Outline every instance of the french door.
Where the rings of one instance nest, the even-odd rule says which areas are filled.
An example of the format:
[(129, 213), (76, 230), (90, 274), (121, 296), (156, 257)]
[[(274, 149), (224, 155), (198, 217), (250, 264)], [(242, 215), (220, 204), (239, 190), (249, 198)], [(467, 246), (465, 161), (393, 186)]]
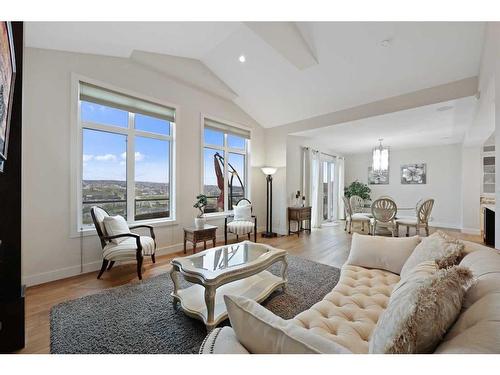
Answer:
[(337, 198), (336, 196), (337, 194), (335, 187), (335, 163), (331, 161), (322, 161), (323, 174), (322, 193), (323, 196), (322, 213), (323, 222), (330, 222), (336, 219), (335, 214)]

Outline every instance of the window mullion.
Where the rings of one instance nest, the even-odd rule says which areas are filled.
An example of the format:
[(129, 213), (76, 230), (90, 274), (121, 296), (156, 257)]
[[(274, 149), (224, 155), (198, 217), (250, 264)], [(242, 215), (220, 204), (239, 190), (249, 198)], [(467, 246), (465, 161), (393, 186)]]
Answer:
[(228, 171), (228, 158), (229, 156), (227, 150), (227, 133), (224, 133), (224, 211), (229, 211), (228, 197), (229, 197), (229, 191)]
[(130, 224), (135, 221), (135, 138), (133, 128), (134, 130), (134, 113), (129, 112), (128, 124), (127, 147), (126, 163), (127, 175), (127, 220)]

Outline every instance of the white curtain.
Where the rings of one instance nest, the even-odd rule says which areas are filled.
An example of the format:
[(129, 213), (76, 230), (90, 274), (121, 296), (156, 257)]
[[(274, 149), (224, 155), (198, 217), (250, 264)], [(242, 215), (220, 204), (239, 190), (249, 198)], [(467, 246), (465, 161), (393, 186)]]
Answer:
[(312, 151), (311, 156), (311, 172), (310, 185), (312, 214), (311, 225), (314, 228), (320, 228), (322, 221), (323, 188), (322, 190), (323, 174), (323, 170), (319, 151)]
[(311, 195), (310, 185), (311, 177), (311, 170), (312, 150), (306, 147), (303, 148), (302, 169), (302, 179), (301, 194), (306, 197), (305, 204), (307, 206), (312, 206)]
[(338, 186), (338, 202), (337, 206), (338, 208), (337, 213), (338, 211), (337, 217), (341, 220), (345, 219), (344, 205), (343, 203), (344, 189), (345, 185), (344, 178), (345, 173), (344, 170), (344, 158), (340, 157), (337, 157), (336, 168), (336, 182), (337, 180), (336, 186)]

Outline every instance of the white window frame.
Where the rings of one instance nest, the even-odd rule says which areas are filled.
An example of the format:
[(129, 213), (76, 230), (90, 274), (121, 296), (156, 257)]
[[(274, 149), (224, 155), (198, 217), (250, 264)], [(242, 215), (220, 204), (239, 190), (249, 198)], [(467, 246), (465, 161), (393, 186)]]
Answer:
[[(70, 238), (96, 234), (94, 226), (83, 226), (82, 221), (82, 188), (83, 144), (83, 129), (98, 130), (127, 136), (127, 197), (127, 222), (131, 225), (138, 223), (157, 226), (173, 225), (177, 224), (176, 217), (177, 198), (176, 191), (177, 163), (176, 138), (176, 126), (179, 122), (179, 107), (175, 104), (163, 102), (126, 89), (120, 88), (73, 73), (72, 75), (71, 94), (72, 103), (71, 110), (71, 146), (72, 150), (71, 175), (72, 192), (70, 205), (71, 209), (71, 222)], [(109, 90), (174, 109), (175, 113), (175, 122), (171, 122), (170, 132), (169, 136), (134, 129), (134, 119), (135, 113), (129, 112), (127, 128), (116, 126), (88, 122), (82, 123), (80, 111), (80, 81)], [(155, 219), (135, 221), (134, 212), (135, 206), (135, 154), (134, 150), (135, 136), (170, 141), (170, 168), (169, 172), (170, 190), (170, 217)]]
[[(204, 214), (208, 218), (215, 218), (225, 216), (232, 213), (234, 211), (228, 209), (228, 182), (226, 177), (228, 165), (228, 153), (235, 153), (245, 156), (245, 162), (244, 169), (245, 177), (244, 181), (245, 189), (245, 198), (251, 201), (251, 178), (250, 174), (251, 156), (251, 147), (252, 129), (246, 126), (230, 121), (219, 118), (215, 116), (205, 114), (201, 114), (201, 120), (200, 133), (201, 137), (200, 160), (201, 169), (200, 180), (200, 192), (204, 192), (204, 175), (205, 171), (204, 164), (204, 148), (211, 148), (223, 152), (224, 158), (224, 169), (223, 173), (224, 177), (224, 211)], [(247, 131), (250, 135), (248, 139), (245, 139), (245, 150), (232, 148), (229, 147), (227, 141), (228, 132), (220, 130), (223, 134), (223, 146), (209, 144), (205, 144), (204, 133), (206, 119), (236, 128), (237, 128)]]

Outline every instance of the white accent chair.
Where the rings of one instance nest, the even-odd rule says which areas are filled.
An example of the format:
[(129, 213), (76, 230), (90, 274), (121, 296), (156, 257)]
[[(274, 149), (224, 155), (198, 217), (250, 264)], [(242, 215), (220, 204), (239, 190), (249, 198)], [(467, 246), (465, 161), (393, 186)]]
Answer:
[(348, 230), (349, 235), (352, 231), (352, 223), (357, 222), (361, 223), (361, 230), (364, 231), (365, 227), (365, 223), (367, 224), (370, 235), (370, 218), (367, 214), (359, 212), (354, 213), (351, 204), (351, 200), (343, 195), (344, 208), (345, 214), (345, 226), (344, 230), (347, 231)]
[(375, 235), (378, 228), (382, 227), (388, 229), (391, 233), (393, 238), (395, 236), (396, 228), (396, 223), (395, 219), (397, 212), (397, 205), (392, 199), (388, 198), (377, 198), (372, 204), (371, 209), (372, 213), (372, 217), (370, 222), (371, 230), (371, 234)]
[(235, 215), (230, 215), (225, 217), (224, 233), (225, 237), (225, 243), (227, 246), (228, 240), (228, 233), (235, 234), (238, 242), (239, 240), (239, 236), (243, 235), (247, 235), (249, 241), (251, 238), (252, 231), (254, 235), (254, 242), (257, 242), (257, 220), (256, 216), (251, 214), (253, 209), (249, 200), (245, 198), (241, 198), (233, 207), (234, 210), (237, 207), (242, 207), (250, 205), (250, 217), (242, 220), (235, 219)]
[[(150, 236), (143, 236), (133, 233), (125, 233), (112, 236), (108, 236), (104, 224), (104, 218), (110, 215), (102, 208), (97, 206), (93, 206), (90, 211), (98, 235), (100, 239), (103, 252), (103, 261), (101, 269), (97, 277), (99, 280), (106, 269), (109, 270), (112, 268), (116, 261), (126, 261), (135, 259), (137, 262), (137, 270), (138, 278), (142, 281), (142, 265), (144, 256), (151, 256), (152, 262), (155, 263), (155, 255), (156, 245), (153, 227), (149, 225), (137, 225), (129, 227), (129, 229), (146, 228), (150, 230)], [(127, 238), (118, 243), (113, 242), (112, 239)]]
[(352, 213), (354, 214), (361, 213), (365, 213), (364, 208), (364, 201), (360, 196), (354, 195), (352, 196), (351, 196), (349, 200), (351, 208)]
[(429, 236), (429, 224), (430, 216), (434, 203), (434, 199), (428, 199), (424, 200), (419, 200), (416, 210), (416, 217), (403, 217), (396, 220), (396, 232), (399, 233), (399, 226), (406, 226), (406, 235), (408, 238), (409, 234), (410, 227), (415, 227), (416, 231), (416, 234), (420, 235), (420, 229), (425, 228), (426, 235)]

